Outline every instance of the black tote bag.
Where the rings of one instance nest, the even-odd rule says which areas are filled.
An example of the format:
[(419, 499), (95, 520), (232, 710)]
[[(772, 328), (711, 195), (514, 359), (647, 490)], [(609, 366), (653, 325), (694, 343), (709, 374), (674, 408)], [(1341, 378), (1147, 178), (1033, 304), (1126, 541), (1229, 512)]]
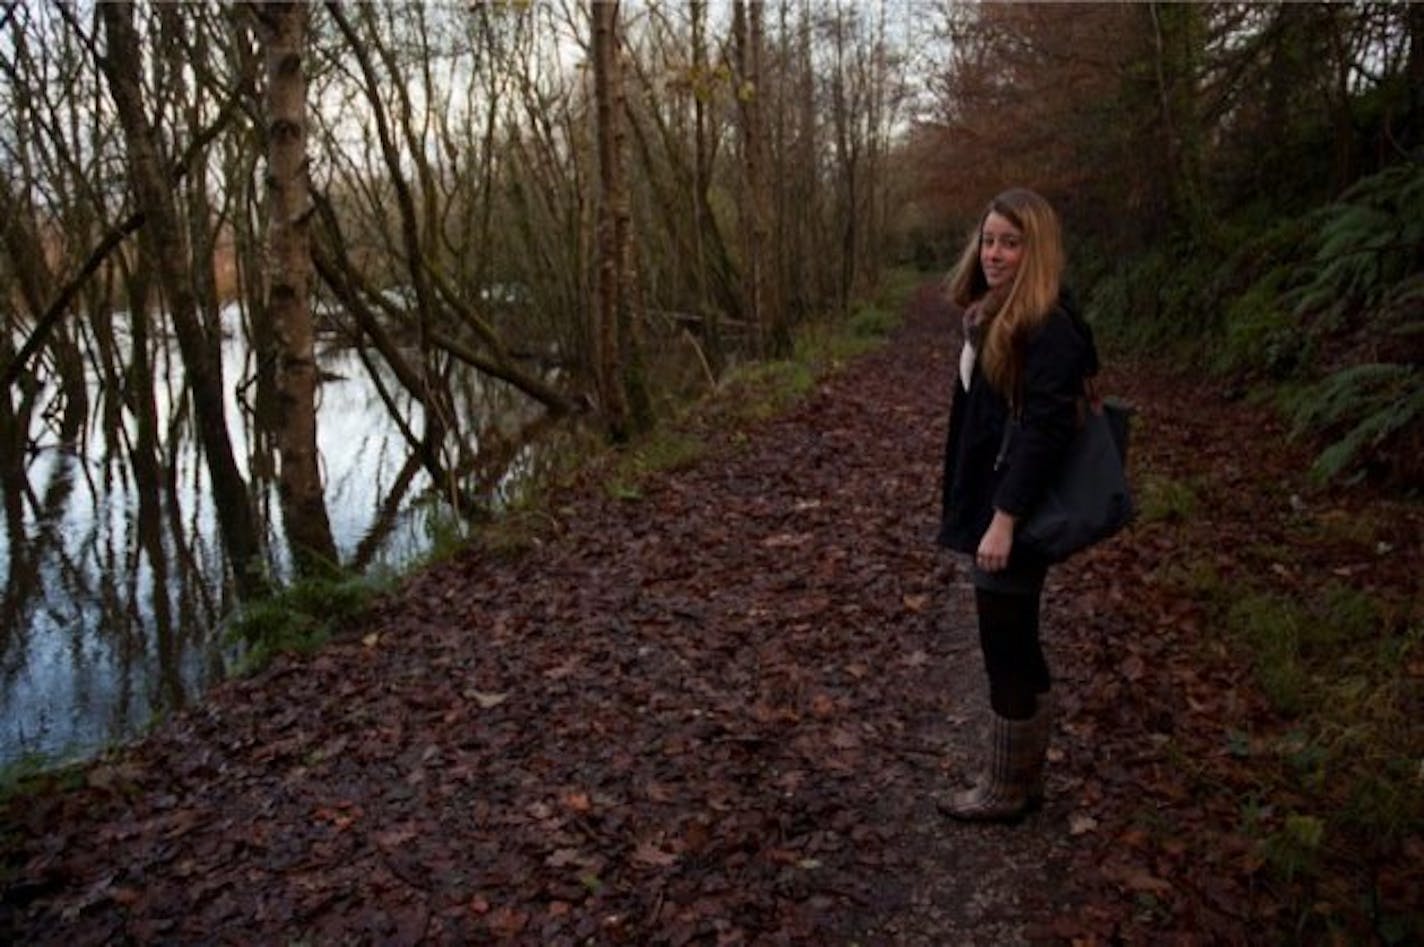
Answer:
[[(1044, 562), (1059, 563), (1079, 551), (1116, 534), (1134, 518), (1135, 510), (1125, 470), (1130, 408), (1112, 400), (1095, 404), (1089, 401), (1083, 422), (1066, 452), (1060, 473), (1033, 511), (1016, 525), (1013, 541)], [(1005, 446), (1010, 432), (1005, 430)]]

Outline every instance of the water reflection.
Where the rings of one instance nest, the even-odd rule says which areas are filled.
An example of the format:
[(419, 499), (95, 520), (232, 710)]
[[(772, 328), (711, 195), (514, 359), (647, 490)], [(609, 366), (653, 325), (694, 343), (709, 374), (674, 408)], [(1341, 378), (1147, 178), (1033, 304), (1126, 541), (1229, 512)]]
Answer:
[[(181, 706), (222, 674), (231, 658), (217, 625), (230, 603), (208, 474), (184, 404), (183, 373), (174, 343), (156, 345), (152, 403), (156, 429), (148, 446), (130, 393), (111, 390), (92, 363), (79, 417), (54, 418), (51, 406), (76, 404), (49, 385), (32, 400), (36, 410), (17, 419), (29, 435), (22, 462), (7, 458), (6, 495), (7, 529), (0, 537), (0, 621), (0, 766), (31, 752), (56, 757), (81, 755), (142, 728), (156, 712)], [(422, 430), (421, 407), (390, 378), (382, 378), (384, 397), (357, 351), (333, 345), (318, 356), (325, 381), (319, 389), (318, 428), (327, 511), (341, 561), (363, 569), (400, 567), (427, 548), (438, 505), (415, 502), (431, 490), (430, 476), (416, 458), (385, 400), (389, 399), (410, 429)], [(258, 365), (241, 332), (240, 313), (224, 311), (223, 365), (231, 436), (265, 529), (269, 570), (282, 577), (291, 568), (281, 526), (271, 434), (262, 429), (250, 395)], [(450, 367), (460, 431), (519, 430), (540, 414), (538, 408), (508, 387)], [(526, 446), (493, 478), (492, 490), (505, 491), (538, 459)], [(132, 341), (120, 318), (109, 328), (124, 346)]]

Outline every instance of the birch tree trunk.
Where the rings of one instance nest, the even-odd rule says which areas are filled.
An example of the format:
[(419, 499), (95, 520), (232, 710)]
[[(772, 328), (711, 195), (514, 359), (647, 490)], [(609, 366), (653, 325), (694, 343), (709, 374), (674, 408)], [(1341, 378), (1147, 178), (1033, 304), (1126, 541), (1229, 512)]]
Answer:
[(312, 212), (308, 176), (305, 52), (310, 7), (301, 2), (269, 3), (254, 8), (265, 49), (267, 81), (265, 100), (268, 164), (267, 309), (275, 329), (278, 353), (277, 400), (280, 406), (277, 439), (280, 461), (279, 481), (283, 520), (296, 571), (303, 575), (316, 574), (337, 564), (337, 554), (324, 501), (317, 445), (316, 399), (317, 379), (311, 299), (312, 266), (309, 223)]

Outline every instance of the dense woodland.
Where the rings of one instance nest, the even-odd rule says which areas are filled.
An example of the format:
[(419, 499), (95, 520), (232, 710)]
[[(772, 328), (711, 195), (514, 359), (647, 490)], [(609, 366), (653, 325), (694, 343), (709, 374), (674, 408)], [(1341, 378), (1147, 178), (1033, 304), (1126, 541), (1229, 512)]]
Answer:
[(910, 146), (928, 175), (922, 196), (925, 221), (942, 220), (1003, 180), (1031, 180), (1059, 200), (1076, 240), (1076, 279), (1100, 325), (1138, 349), (1187, 355), (1244, 392), (1262, 386), (1278, 395), (1298, 434), (1324, 440), (1317, 471), (1323, 478), (1377, 476), (1415, 487), (1421, 482), (1420, 292), (1424, 186), (1420, 163), (1424, 92), (1424, 10), (1413, 4), (1156, 4), (1055, 6), (1028, 4), (957, 10), (950, 15), (951, 54), (937, 86), (940, 119)]
[[(265, 533), (246, 496), (259, 468), (280, 471), (283, 520), (302, 564), (333, 561), (313, 444), (314, 332), (332, 333), (386, 365), (423, 410), (409, 430), (411, 452), (448, 496), (475, 504), (476, 435), (451, 409), (450, 366), (461, 363), (513, 387), (555, 415), (591, 406), (616, 437), (649, 424), (668, 340), (689, 342), (714, 379), (736, 354), (785, 355), (798, 322), (846, 309), (891, 258), (942, 267), (983, 197), (1010, 181), (1029, 181), (1060, 203), (1076, 241), (1077, 280), (1097, 317), (1134, 341), (1202, 343), (1233, 377), (1304, 383), (1298, 426), (1339, 440), (1321, 467), (1329, 475), (1364, 467), (1407, 478), (1418, 441), (1418, 271), (1421, 12), (1411, 5), (1009, 5), (906, 12), (892, 4), (675, 5), (478, 4), (473, 7), (10, 5), (5, 9), (5, 377), (6, 509), (13, 549), (24, 548), (26, 443), (82, 438), (88, 424), (132, 426), (130, 458), (149, 504), (161, 505), (163, 427), (152, 402), (153, 336), (174, 332), (238, 586), (260, 584)], [(227, 300), (237, 300), (255, 355), (255, 410), (271, 415), (271, 441), (253, 447), (282, 461), (234, 457), (210, 346)], [(106, 380), (96, 405), (85, 390), (87, 370)], [(571, 370), (551, 381), (548, 360)]]
[[(1366, 493), (1414, 509), (1424, 465), (1424, 3), (1184, 3), (620, 2), (102, 4), (0, 1), (0, 471), (6, 526), (0, 656), (22, 652), (45, 570), (107, 601), (131, 637), (169, 663), (188, 622), (211, 624), (282, 589), (363, 571), (390, 520), (383, 510), (366, 543), (340, 551), (330, 520), (336, 499), (319, 447), (325, 351), (352, 352), (403, 446), (392, 512), (412, 485), (460, 522), (488, 522), (511, 505), (511, 471), (528, 471), (527, 445), (575, 429), (580, 450), (627, 449), (703, 393), (724, 389), (747, 366), (797, 359), (809, 332), (863, 321), (891, 271), (932, 281), (950, 265), (989, 197), (1014, 183), (1038, 188), (1063, 212), (1073, 288), (1114, 362), (1196, 380), (1276, 422), (1220, 433), (1236, 450), (1283, 431), (1311, 458), (1313, 487), (1333, 502)], [(1337, 615), (1354, 615), (1374, 661), (1334, 692), (1321, 675), (1335, 657), (1362, 653), (1343, 638), (1307, 655), (1306, 617), (1262, 591), (1244, 596), (1215, 571), (1172, 576), (1165, 568), (1143, 579), (1177, 585), (1256, 650), (1255, 671), (1275, 713), (1300, 714), (1301, 772), (1283, 780), (1316, 808), (1261, 813), (1281, 875), (1308, 877), (1326, 831), (1347, 833), (1357, 863), (1395, 865), (1418, 839), (1418, 718), (1419, 589), (1302, 585)], [(78, 557), (65, 543), (65, 509), (86, 492), (98, 508), (118, 485), (133, 499), (131, 546)], [(1145, 483), (1144, 505), (1188, 521), (1191, 481)], [(1388, 885), (1297, 890), (1300, 915)], [(1301, 694), (1335, 695), (1354, 717), (1315, 718)], [(184, 704), (183, 684), (164, 681), (155, 708)], [(54, 474), (53, 457), (89, 457), (79, 473)], [(1373, 775), (1347, 771), (1350, 753), (1380, 764)], [(178, 463), (183, 444), (197, 444), (198, 472)], [(1381, 942), (1404, 922), (1369, 919)], [(1271, 644), (1264, 629), (1288, 625), (1288, 645)]]
[[(353, 346), (416, 406), (420, 418), (403, 418), (411, 455), (439, 492), (468, 514), (488, 506), (489, 468), (520, 435), (457, 416), (452, 376), (467, 369), (514, 390), (553, 417), (591, 410), (615, 439), (647, 426), (668, 386), (656, 362), (681, 347), (715, 380), (732, 357), (789, 352), (790, 326), (815, 314), (844, 311), (884, 259), (888, 226), (885, 166), (903, 92), (903, 66), (887, 40), (887, 7), (653, 5), (628, 9), (605, 4), (318, 5), (8, 4), (4, 9), (5, 314), (3, 427), (7, 523), (18, 558), (33, 509), (25, 460), (38, 446), (71, 443), (102, 424), (116, 465), (131, 465), (146, 508), (164, 508), (164, 441), (189, 424), (201, 441), (233, 578), (244, 596), (261, 591), (269, 570), (269, 530), (250, 501), (254, 478), (280, 477), (281, 517), (299, 572), (335, 564), (314, 443), (315, 336)], [(214, 339), (237, 330), (251, 342), (251, 376), (239, 380), (263, 432), (247, 457), (234, 455)], [(186, 394), (161, 417), (152, 390), (167, 371), (179, 369)], [(155, 340), (174, 333), (182, 365), (155, 367)], [(220, 324), (224, 303), (238, 303), (241, 326)], [(96, 399), (85, 373), (103, 379)]]
[[(249, 595), (264, 587), (273, 533), (251, 502), (253, 478), (279, 477), (282, 520), (299, 572), (335, 565), (315, 447), (316, 335), (335, 336), (389, 373), (420, 410), (406, 425), (411, 457), (454, 504), (478, 510), (501, 437), (455, 411), (451, 387), (457, 366), (499, 381), (555, 416), (591, 410), (615, 439), (648, 426), (669, 387), (669, 352), (687, 347), (712, 381), (737, 357), (787, 355), (796, 325), (850, 308), (891, 260), (942, 268), (986, 196), (1010, 181), (1030, 182), (1061, 205), (1075, 243), (1075, 285), (1100, 323), (1128, 342), (1198, 345), (1233, 383), (1288, 385), (1299, 430), (1328, 439), (1323, 475), (1375, 474), (1417, 482), (1419, 453), (1420, 139), (1424, 14), (1415, 5), (954, 5), (910, 11), (893, 4), (476, 4), (471, 6), (10, 4), (4, 10), (5, 398), (0, 402), (7, 526), (19, 559), (36, 509), (25, 468), (36, 447), (82, 441), (94, 424), (109, 432), (113, 462), (130, 465), (145, 507), (163, 508), (165, 431), (189, 424), (200, 439), (236, 588)], [(235, 301), (253, 353), (250, 410), (265, 421), (248, 457), (235, 456), (214, 348), (224, 303)], [(180, 368), (185, 395), (160, 416), (152, 394), (157, 376)], [(182, 366), (155, 367), (155, 338), (177, 336)]]

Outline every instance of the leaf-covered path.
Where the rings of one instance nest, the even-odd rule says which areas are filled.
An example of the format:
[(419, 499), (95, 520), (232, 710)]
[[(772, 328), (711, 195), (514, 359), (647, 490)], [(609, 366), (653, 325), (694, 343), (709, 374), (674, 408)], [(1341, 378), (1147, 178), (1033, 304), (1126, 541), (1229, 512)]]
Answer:
[(636, 500), (613, 499), (591, 484), (557, 498), (544, 541), (512, 558), (471, 551), (415, 577), (355, 634), (307, 660), (283, 660), (256, 678), (231, 682), (130, 750), (88, 770), (83, 786), (9, 805), (0, 824), (6, 836), (0, 938), (12, 943), (262, 943), (999, 944), (1105, 938), (1127, 929), (1187, 932), (1187, 943), (1244, 940), (1254, 910), (1251, 860), (1211, 837), (1213, 861), (1198, 860), (1190, 837), (1173, 847), (1123, 823), (1128, 808), (1149, 800), (1171, 818), (1187, 804), (1155, 760), (1151, 735), (1177, 704), (1236, 699), (1238, 682), (1225, 659), (1215, 670), (1184, 659), (1172, 634), (1113, 644), (1133, 620), (1191, 635), (1191, 603), (1124, 603), (1120, 565), (1167, 549), (1149, 531), (1094, 551), (1050, 580), (1046, 634), (1064, 711), (1051, 755), (1048, 806), (1017, 828), (957, 826), (936, 815), (930, 796), (974, 768), (985, 691), (959, 566), (931, 546), (951, 356), (950, 329), (927, 287), (889, 345), (828, 379), (794, 411), (744, 432), (719, 432), (710, 452), (686, 468), (649, 477)]
[(561, 525), (540, 546), (510, 561), (470, 553), (416, 578), (354, 639), (218, 689), (202, 707), (166, 725), (123, 760), (99, 766), (81, 791), (26, 804), (8, 855), (20, 871), (5, 889), (3, 921), (16, 942), (249, 941), (473, 942), (493, 937), (530, 942), (1008, 943), (1022, 936), (1021, 900), (1055, 888), (1049, 839), (1062, 834), (1063, 810), (1051, 806), (1037, 829), (969, 829), (943, 824), (928, 797), (966, 764), (982, 686), (952, 567), (931, 546), (948, 368), (943, 324), (921, 312), (891, 345), (832, 378), (794, 412), (723, 441), (692, 467), (650, 478), (635, 502), (587, 489), (555, 510)]

